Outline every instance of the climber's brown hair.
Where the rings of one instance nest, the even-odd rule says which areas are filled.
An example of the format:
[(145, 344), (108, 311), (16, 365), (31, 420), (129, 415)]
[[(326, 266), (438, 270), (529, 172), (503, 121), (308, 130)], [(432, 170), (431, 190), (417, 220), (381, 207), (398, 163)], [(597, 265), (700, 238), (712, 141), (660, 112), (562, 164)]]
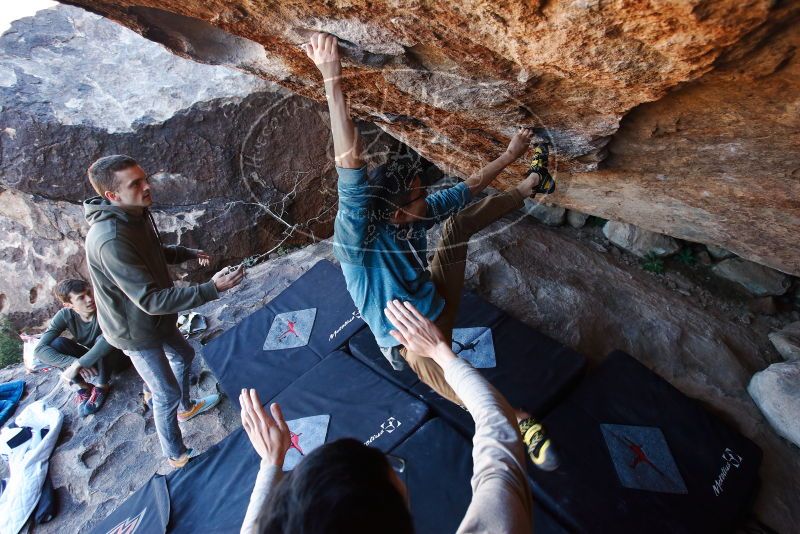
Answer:
[(138, 165), (134, 159), (125, 155), (109, 155), (101, 158), (95, 161), (88, 169), (88, 175), (90, 182), (95, 190), (99, 195), (104, 197), (107, 191), (114, 191), (118, 185), (116, 176), (116, 172)]

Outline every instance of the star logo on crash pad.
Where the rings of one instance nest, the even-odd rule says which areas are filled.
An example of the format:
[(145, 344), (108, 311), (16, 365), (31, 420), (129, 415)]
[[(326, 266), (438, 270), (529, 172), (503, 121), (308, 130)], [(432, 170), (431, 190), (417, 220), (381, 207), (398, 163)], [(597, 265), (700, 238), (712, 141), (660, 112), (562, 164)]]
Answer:
[(308, 344), (317, 312), (316, 308), (310, 308), (308, 309), (286, 312), (279, 314), (274, 318), (264, 343), (263, 350), (278, 350), (301, 347)]
[(685, 494), (689, 492), (679, 471), (661, 430), (655, 427), (606, 424), (600, 426), (615, 469), (622, 485), (627, 488), (674, 494)]
[(286, 454), (283, 469), (285, 471), (290, 471), (306, 456), (314, 450), (325, 443), (330, 420), (330, 415), (325, 414), (306, 417), (288, 421), (287, 424), (290, 430), (290, 438), (291, 442), (290, 447)]
[(473, 327), (469, 328), (457, 328), (452, 331), (452, 349), (455, 354), (466, 360), (475, 368), (492, 368), (496, 367), (496, 360), (494, 348), (492, 332), (490, 328), (486, 327)]

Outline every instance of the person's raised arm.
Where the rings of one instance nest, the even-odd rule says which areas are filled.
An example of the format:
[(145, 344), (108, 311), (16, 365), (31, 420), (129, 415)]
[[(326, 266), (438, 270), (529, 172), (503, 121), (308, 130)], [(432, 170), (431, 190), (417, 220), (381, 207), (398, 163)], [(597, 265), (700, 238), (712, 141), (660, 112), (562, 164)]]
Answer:
[(410, 351), (433, 359), (444, 371), (445, 379), (463, 402), (475, 422), (475, 434), (473, 438), (473, 474), (471, 482), (473, 493), (472, 501), (457, 532), (500, 532), (512, 534), (531, 533), (531, 497), (525, 470), (525, 452), (512, 409), (504, 397), (475, 369), (464, 360), (457, 357), (436, 325), (424, 316), (411, 303), (394, 300), (387, 303), (385, 313), (396, 329), (389, 333)]
[(242, 533), (257, 533), (259, 529), (259, 520), (270, 492), (281, 479), (285, 456), (291, 444), (289, 428), (277, 403), (270, 405), (270, 413), (266, 412), (255, 389), (243, 389), (240, 394), (241, 418), (243, 426), (253, 447), (261, 459), (258, 473), (241, 529)]
[(513, 137), (504, 153), (500, 156), (470, 176), (465, 182), (468, 186), (473, 197), (487, 187), (497, 176), (503, 169), (515, 161), (523, 155), (527, 149), (533, 136), (533, 130), (529, 128), (520, 128)]
[(357, 129), (349, 114), (347, 103), (341, 86), (342, 72), (341, 61), (337, 37), (324, 33), (316, 33), (311, 38), (309, 43), (303, 45), (304, 51), (313, 61), (322, 74), (330, 115), (336, 165), (343, 168), (361, 168), (364, 163), (361, 158), (359, 137)]

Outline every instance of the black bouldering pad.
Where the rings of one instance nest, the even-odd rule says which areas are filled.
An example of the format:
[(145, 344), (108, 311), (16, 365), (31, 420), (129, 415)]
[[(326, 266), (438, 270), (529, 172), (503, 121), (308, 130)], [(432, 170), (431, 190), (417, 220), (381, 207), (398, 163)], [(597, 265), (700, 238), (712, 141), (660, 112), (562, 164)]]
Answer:
[(391, 456), (399, 458), (403, 461), (405, 468), (402, 478), (407, 486), (410, 508), (414, 521), (416, 534), (436, 534), (456, 531), (469, 505), (472, 495), (470, 480), (472, 473), (471, 442), (440, 418), (434, 418), (426, 423), (402, 443), (390, 452)]
[(224, 392), (238, 405), (238, 395), (242, 388), (256, 388), (263, 402), (271, 399), (296, 379), (316, 365), (330, 352), (346, 342), (352, 335), (364, 326), (346, 289), (340, 268), (323, 259), (306, 272), (263, 308), (255, 312), (230, 329), (208, 343), (203, 350), (203, 357), (216, 376)]
[[(401, 459), (404, 470), (399, 475), (406, 485), (416, 534), (435, 534), (456, 532), (472, 500), (471, 480), (473, 469), (472, 442), (441, 419), (435, 418), (426, 423), (401, 444), (390, 452), (390, 456)], [(567, 532), (555, 518), (534, 501), (533, 506), (533, 532), (540, 534), (563, 534)]]
[(170, 532), (192, 534), (200, 532), (238, 532), (244, 519), (252, 490), (259, 468), (260, 460), (243, 429), (239, 429), (197, 457), (190, 460), (189, 465), (166, 475), (171, 499)]
[(338, 351), (325, 358), (321, 363), (298, 379), (273, 400), (280, 404), (287, 420), (321, 414), (331, 414), (330, 427), (328, 431), (328, 441), (344, 437), (352, 437), (386, 452), (410, 435), (424, 420), (428, 413), (428, 407), (421, 401), (383, 378), (344, 352)]
[(166, 532), (170, 511), (170, 497), (164, 476), (155, 476), (125, 501), (119, 507), (91, 530), (93, 534), (122, 533), (130, 533), (137, 532), (159, 534)]
[(758, 446), (709, 412), (697, 401), (688, 397), (627, 354), (614, 352), (561, 404), (543, 420), (560, 457), (562, 466), (550, 474), (530, 467), (535, 496), (563, 522), (582, 532), (714, 533), (731, 531), (748, 508), (755, 487), (761, 456)]
[[(474, 322), (469, 326), (457, 325), (453, 335), (454, 341), (461, 337), (460, 343), (453, 343), (454, 350), (459, 356), (471, 361), (485, 378), (506, 397), (512, 406), (523, 409), (537, 417), (541, 417), (554, 407), (577, 383), (583, 374), (586, 363), (585, 357), (506, 314), (497, 321), (484, 324)], [(420, 382), (412, 386), (411, 392), (431, 405), (434, 412), (445, 419), (469, 437), (474, 433), (474, 425), (471, 418), (463, 409), (444, 399)], [(479, 300), (471, 303), (472, 316), (479, 317), (481, 306), (489, 303)], [(489, 316), (494, 317), (489, 309)]]
[[(346, 344), (349, 338), (366, 325), (347, 291), (346, 283), (340, 267), (326, 260), (320, 260), (267, 305), (277, 316), (305, 310), (315, 310), (313, 325), (308, 341), (308, 347), (321, 358)], [(284, 339), (289, 340), (296, 339), (289, 333)]]
[[(380, 377), (345, 353), (335, 352), (280, 393), (274, 401), (280, 404), (285, 418), (292, 428), (292, 421), (321, 416), (330, 417), (321, 433), (325, 443), (346, 437), (354, 438), (386, 452), (411, 435), (427, 416), (428, 410), (425, 404)], [(259, 465), (259, 459), (243, 430), (239, 429), (198, 457), (191, 460), (188, 466), (169, 475), (168, 480), (172, 501), (171, 529), (175, 532), (222, 532), (237, 531), (244, 517)], [(309, 434), (301, 432), (296, 443), (306, 454), (310, 451)], [(294, 452), (291, 448), (287, 456), (287, 463)], [(203, 488), (215, 488), (209, 492)]]

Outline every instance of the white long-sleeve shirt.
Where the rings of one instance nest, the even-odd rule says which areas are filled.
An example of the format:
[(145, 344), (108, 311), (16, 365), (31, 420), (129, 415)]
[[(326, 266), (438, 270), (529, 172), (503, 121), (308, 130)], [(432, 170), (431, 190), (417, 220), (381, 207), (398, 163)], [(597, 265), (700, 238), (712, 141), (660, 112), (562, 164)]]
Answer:
[[(475, 421), (475, 434), (473, 438), (473, 475), (471, 481), (473, 498), (457, 531), (458, 534), (476, 533), (499, 534), (530, 533), (532, 529), (531, 520), (531, 495), (525, 472), (525, 451), (515, 420), (513, 410), (503, 396), (488, 383), (483, 376), (462, 359), (448, 361), (444, 368), (445, 379), (461, 399)], [(282, 469), (262, 461), (241, 531), (248, 534), (258, 532), (259, 520), (270, 491), (281, 480)]]

